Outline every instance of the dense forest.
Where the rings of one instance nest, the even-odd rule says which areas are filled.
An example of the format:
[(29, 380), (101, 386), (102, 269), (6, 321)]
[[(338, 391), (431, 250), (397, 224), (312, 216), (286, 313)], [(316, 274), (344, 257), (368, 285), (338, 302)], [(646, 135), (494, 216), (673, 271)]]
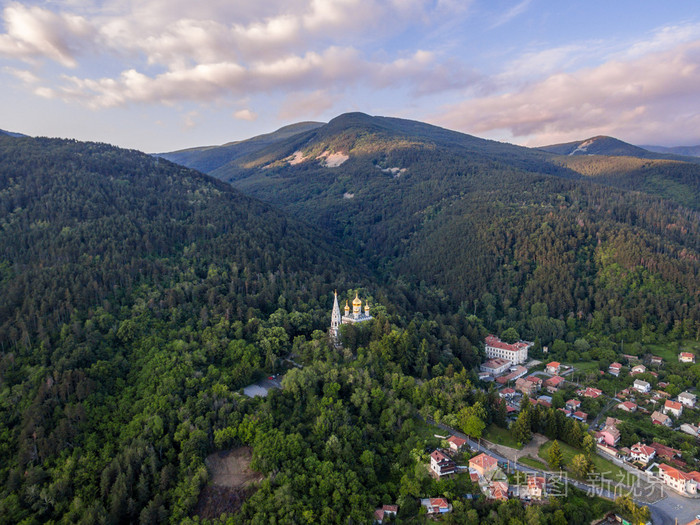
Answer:
[[(559, 157), (539, 151), (481, 139), (416, 122), (348, 113), (333, 120), (328, 125), (298, 134), (212, 170), (212, 174), (229, 180), (242, 191), (282, 207), (288, 212), (333, 234), (388, 276), (399, 274), (415, 283), (425, 282), (443, 289), (449, 297), (493, 323), (501, 319), (520, 322), (520, 332), (531, 338), (553, 332), (551, 326), (539, 331), (529, 330), (525, 319), (534, 303), (546, 303), (549, 319), (563, 321), (576, 328), (617, 333), (620, 322), (631, 332), (649, 331), (663, 339), (669, 332), (695, 338), (700, 328), (698, 281), (700, 277), (700, 166), (678, 161), (589, 156)], [(325, 152), (344, 152), (350, 158), (340, 166), (329, 168), (317, 160)], [(308, 161), (290, 164), (289, 157), (296, 150)]]
[[(492, 331), (536, 339), (535, 352), (550, 343), (552, 355), (609, 359), (621, 338), (630, 346), (695, 337), (698, 329), (698, 212), (667, 199), (601, 187), (568, 168), (552, 164), (540, 171), (542, 155), (389, 118), (367, 133), (362, 118), (282, 136), (260, 150), (268, 169), (238, 167), (236, 186), (284, 208), (279, 210), (220, 181), (160, 158), (96, 143), (0, 136), (0, 523), (19, 523), (366, 523), (377, 505), (398, 503), (400, 521), (426, 522), (417, 498), (438, 494), (452, 499), (455, 511), (444, 519), (454, 523), (531, 524), (586, 524), (615, 505), (574, 492), (541, 507), (461, 498), (479, 490), (466, 477), (435, 481), (424, 467), (429, 451), (440, 444), (428, 424), (432, 420), (465, 430), (474, 422), (505, 426), (504, 407), (493, 389), (475, 389), (484, 336)], [(262, 480), (230, 514), (212, 518), (198, 514), (198, 503), (210, 476), (204, 460), (212, 452), (249, 447)], [(582, 447), (584, 428), (553, 410), (526, 406), (516, 428), (523, 438), (533, 431)], [(335, 288), (343, 300), (359, 294), (370, 303), (374, 320), (362, 326), (342, 326), (340, 347), (327, 337)], [(280, 147), (291, 155), (308, 132), (325, 140), (307, 146), (318, 154), (337, 146), (356, 153), (335, 169), (308, 162), (292, 166), (273, 158)], [(240, 389), (270, 374), (283, 374), (282, 387), (263, 398), (246, 398)], [(620, 512), (637, 512), (631, 504), (620, 502)]]

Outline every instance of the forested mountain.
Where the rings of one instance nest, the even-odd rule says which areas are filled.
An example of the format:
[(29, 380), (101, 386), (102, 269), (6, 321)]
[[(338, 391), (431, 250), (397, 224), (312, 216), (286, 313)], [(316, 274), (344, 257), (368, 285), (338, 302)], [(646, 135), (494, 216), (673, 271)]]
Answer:
[(230, 393), (253, 380), (290, 350), (293, 339), (327, 327), (332, 289), (372, 283), (371, 273), (324, 234), (207, 176), (157, 158), (96, 143), (0, 136), (0, 433), (0, 522), (19, 522), (27, 516), (39, 522), (61, 519), (69, 521), (154, 522), (169, 514), (176, 522), (191, 511), (204, 478), (203, 453), (213, 438), (213, 421), (234, 412)]
[(239, 158), (253, 153), (298, 134), (320, 127), (324, 123), (316, 122), (301, 122), (281, 128), (277, 131), (240, 141), (232, 142), (218, 146), (197, 147), (168, 153), (162, 153), (158, 156), (203, 172), (207, 173)]
[(625, 156), (644, 158), (656, 158), (660, 157), (645, 149), (627, 143), (615, 138), (606, 136), (598, 136), (584, 140), (538, 147), (538, 149), (559, 155), (581, 156), (588, 155)]
[[(599, 173), (548, 153), (485, 140), (415, 122), (352, 113), (300, 132), (294, 128), (232, 160), (214, 157), (213, 172), (239, 188), (160, 158), (95, 143), (0, 136), (0, 523), (365, 523), (378, 505), (398, 503), (400, 519), (423, 523), (417, 499), (426, 495), (460, 495), (479, 491), (466, 477), (436, 481), (426, 473), (427, 452), (440, 444), (425, 422), (431, 418), (461, 429), (472, 422), (506, 426), (505, 409), (496, 392), (473, 388), (485, 334), (493, 332), (536, 340), (534, 353), (549, 343), (553, 359), (609, 359), (623, 339), (625, 348), (696, 337), (699, 325), (700, 225), (697, 211), (669, 198), (601, 185)], [(575, 495), (526, 509), (517, 501), (495, 504), (454, 499), (454, 523), (586, 524), (611, 505)], [(232, 515), (206, 521), (194, 515), (210, 474), (204, 463), (208, 453), (246, 448), (263, 481), (229, 501)], [(522, 433), (537, 431), (581, 448), (585, 429), (556, 410), (525, 406)], [(327, 337), (333, 290), (338, 289), (341, 302), (358, 294), (371, 303), (373, 322), (341, 326), (340, 347)], [(244, 398), (240, 388), (262, 377), (285, 372), (282, 389), (263, 398)], [(676, 190), (694, 183), (694, 172), (687, 167)], [(655, 166), (675, 177), (676, 164)]]
[[(648, 325), (664, 332), (677, 325), (694, 334), (700, 316), (697, 290), (700, 242), (697, 200), (700, 172), (695, 164), (606, 157), (565, 157), (473, 137), (412, 121), (347, 113), (326, 124), (211, 171), (247, 193), (280, 206), (296, 216), (320, 226), (390, 273), (394, 272), (439, 286), (489, 319), (526, 312), (536, 303), (547, 303), (550, 317), (609, 327), (618, 318), (634, 330)], [(596, 183), (601, 181), (617, 187), (646, 191), (650, 194), (608, 188)]]
[(0, 135), (6, 135), (14, 137), (22, 137), (26, 135), (24, 135), (19, 133), (8, 131), (7, 131), (0, 129)]

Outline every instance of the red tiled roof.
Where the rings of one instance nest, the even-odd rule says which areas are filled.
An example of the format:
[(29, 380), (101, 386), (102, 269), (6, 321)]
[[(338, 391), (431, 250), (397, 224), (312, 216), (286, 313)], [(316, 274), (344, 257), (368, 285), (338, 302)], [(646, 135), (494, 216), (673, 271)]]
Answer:
[(515, 390), (509, 387), (502, 390), (501, 391), (502, 394), (514, 394), (515, 392)]
[(557, 368), (561, 365), (559, 362), (553, 361), (546, 365), (546, 367), (552, 367)]
[(665, 408), (670, 409), (677, 410), (681, 410), (682, 408), (682, 404), (678, 402), (675, 402), (670, 400), (666, 400), (665, 403)]
[(398, 505), (383, 505), (382, 510), (385, 512), (394, 512), (394, 513), (398, 512)]
[(518, 351), (522, 349), (526, 348), (530, 345), (520, 342), (512, 344), (507, 343), (502, 341), (494, 335), (490, 335), (485, 338), (485, 343), (489, 346), (505, 350), (512, 351)]
[(622, 364), (616, 362), (611, 364), (610, 364), (609, 368), (622, 368)]
[(484, 453), (482, 453), (477, 456), (469, 460), (470, 466), (472, 463), (475, 465), (482, 468), (482, 469), (487, 470), (491, 467), (497, 464), (497, 459), (490, 456)]
[(447, 440), (448, 442), (453, 443), (458, 447), (462, 447), (463, 445), (467, 443), (468, 442), (464, 439), (453, 435), (454, 436), (450, 436)]
[(636, 454), (644, 454), (642, 455), (650, 456), (651, 454), (655, 453), (655, 449), (647, 445), (644, 445), (640, 443), (637, 443), (631, 447), (631, 451)]
[(562, 377), (558, 376), (554, 376), (546, 380), (545, 383), (546, 383), (551, 386), (557, 386), (566, 380)]
[(588, 416), (587, 415), (587, 414), (581, 411), (577, 411), (573, 413), (573, 416), (586, 420)]
[(447, 508), (449, 505), (446, 499), (442, 498), (430, 498), (430, 505), (434, 507), (443, 508)]

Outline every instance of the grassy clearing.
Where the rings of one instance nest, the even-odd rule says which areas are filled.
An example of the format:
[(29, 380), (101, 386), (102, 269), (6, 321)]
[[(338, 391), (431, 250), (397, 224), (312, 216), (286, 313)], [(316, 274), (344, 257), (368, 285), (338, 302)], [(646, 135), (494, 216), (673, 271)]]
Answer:
[(599, 369), (599, 361), (587, 361), (585, 362), (577, 362), (572, 365), (577, 371), (587, 372)]
[[(606, 459), (600, 456), (594, 454), (592, 459), (596, 472), (601, 474), (602, 477), (615, 483), (621, 482), (629, 486), (636, 481), (637, 477)], [(568, 470), (574, 456), (583, 452), (560, 441), (559, 443), (563, 458), (563, 463), (566, 470)], [(553, 442), (549, 440), (540, 447), (538, 456), (546, 462), (548, 457), (548, 452)]]
[(509, 447), (518, 449), (522, 449), (522, 445), (518, 446), (518, 443), (508, 429), (504, 429), (494, 424), (490, 424), (485, 430), (482, 437), (490, 442)]
[(527, 456), (518, 459), (518, 462), (530, 467), (535, 468), (541, 470), (548, 471), (549, 469), (548, 465), (545, 463), (536, 459)]
[(650, 344), (644, 345), (648, 351), (654, 355), (658, 355), (667, 361), (677, 361), (679, 352), (682, 351), (688, 351), (700, 356), (700, 342), (692, 340), (682, 340), (680, 346), (680, 350), (677, 342), (662, 344)]

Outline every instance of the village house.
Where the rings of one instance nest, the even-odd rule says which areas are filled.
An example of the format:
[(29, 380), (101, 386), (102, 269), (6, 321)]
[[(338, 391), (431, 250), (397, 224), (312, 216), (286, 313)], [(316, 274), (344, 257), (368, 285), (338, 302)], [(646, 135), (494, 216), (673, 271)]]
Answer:
[(634, 381), (633, 386), (634, 389), (641, 393), (649, 393), (651, 389), (651, 385), (647, 381), (639, 380), (638, 379)]
[(678, 395), (678, 401), (683, 405), (688, 408), (695, 409), (696, 399), (697, 399), (696, 395), (686, 391)]
[(679, 402), (672, 401), (670, 400), (666, 400), (664, 405), (663, 412), (664, 414), (668, 414), (669, 412), (675, 416), (673, 417), (680, 417), (682, 413), (683, 409), (683, 405)]
[(536, 403), (545, 407), (546, 408), (551, 408), (552, 404), (552, 396), (542, 395), (537, 398)]
[(581, 411), (576, 411), (572, 413), (572, 418), (576, 419), (581, 422), (586, 422), (588, 417), (588, 414)]
[(512, 363), (506, 359), (500, 358), (488, 359), (485, 363), (480, 365), (480, 369), (482, 372), (486, 372), (494, 377), (499, 376), (508, 371)]
[(609, 446), (613, 447), (619, 442), (620, 438), (620, 432), (615, 426), (611, 425), (606, 425), (602, 430), (596, 433), (596, 440), (600, 443), (604, 443)]
[(528, 492), (531, 498), (536, 499), (541, 499), (546, 493), (546, 478), (542, 476), (532, 475), (528, 477)]
[(500, 384), (506, 384), (510, 381), (514, 381), (522, 377), (528, 373), (528, 369), (526, 367), (518, 365), (510, 368), (510, 373), (504, 376), (501, 376), (496, 379), (496, 382)]
[(527, 361), (528, 349), (534, 344), (530, 342), (522, 341), (512, 344), (501, 341), (497, 336), (490, 334), (485, 339), (485, 353), (488, 358), (501, 358), (506, 359), (515, 364), (521, 364)]
[(477, 473), (480, 477), (487, 477), (495, 472), (498, 468), (498, 463), (497, 459), (484, 453), (482, 453), (477, 456), (469, 460), (469, 468)]
[(651, 416), (651, 420), (653, 424), (663, 425), (669, 427), (672, 425), (672, 421), (669, 416), (657, 411), (654, 411)]
[(510, 388), (504, 388), (499, 392), (499, 396), (502, 398), (506, 399), (510, 399), (514, 397), (516, 393), (514, 389)]
[(578, 410), (579, 409), (581, 405), (581, 401), (577, 399), (571, 399), (567, 401), (565, 405), (569, 410), (574, 411)]
[(695, 363), (695, 354), (694, 354), (690, 352), (681, 352), (679, 355), (679, 362), (686, 363)]
[(449, 442), (450, 449), (456, 452), (459, 452), (463, 446), (467, 443), (467, 440), (453, 435), (447, 439), (448, 444)]
[(395, 517), (398, 511), (398, 505), (384, 505), (380, 508), (375, 509), (374, 516), (374, 523), (381, 525), (383, 522), (383, 520), (390, 516)]
[(604, 393), (600, 390), (595, 388), (589, 387), (584, 388), (586, 389), (582, 389), (578, 391), (577, 390), (577, 394), (582, 396), (585, 397), (594, 399), (599, 397)]
[(630, 449), (630, 458), (634, 460), (638, 461), (646, 465), (656, 455), (656, 451), (651, 447), (640, 443), (635, 443)]
[(643, 364), (639, 364), (634, 366), (633, 366), (630, 371), (630, 375), (632, 375), (641, 374), (646, 372), (646, 368)]
[(565, 382), (565, 378), (558, 376), (554, 376), (544, 381), (544, 384), (549, 392), (554, 393), (558, 390), (561, 385)]
[(441, 451), (440, 450), (436, 450), (431, 453), (431, 469), (438, 478), (447, 475), (455, 474), (454, 473), (456, 469), (456, 465), (452, 459)]
[(554, 375), (558, 375), (560, 370), (561, 365), (559, 362), (553, 361), (546, 365), (545, 371), (550, 374)]
[(681, 456), (681, 451), (660, 443), (656, 442), (652, 442), (649, 446), (655, 450), (657, 456), (670, 462), (679, 462), (675, 459)]
[(515, 387), (516, 390), (524, 394), (531, 396), (538, 391), (539, 387), (535, 382), (528, 381), (527, 379), (520, 378), (516, 380)]
[(609, 365), (609, 373), (614, 376), (617, 377), (619, 376), (622, 368), (622, 364), (616, 362)]
[(651, 365), (656, 366), (661, 366), (663, 363), (663, 358), (659, 356), (651, 356), (650, 363)]
[(625, 401), (625, 402), (618, 404), (617, 407), (619, 409), (628, 412), (635, 412), (637, 409), (637, 405), (634, 403), (629, 401)]
[(443, 498), (425, 498), (421, 500), (421, 505), (426, 508), (428, 515), (431, 515), (448, 513), (452, 510), (452, 506), (447, 499)]
[(508, 493), (509, 485), (507, 481), (492, 481), (486, 488), (486, 493), (487, 499), (495, 501), (508, 501)]
[(658, 472), (659, 476), (665, 484), (681, 494), (688, 495), (696, 495), (698, 491), (698, 485), (700, 482), (700, 473), (695, 471), (686, 473), (666, 464), (660, 464)]

